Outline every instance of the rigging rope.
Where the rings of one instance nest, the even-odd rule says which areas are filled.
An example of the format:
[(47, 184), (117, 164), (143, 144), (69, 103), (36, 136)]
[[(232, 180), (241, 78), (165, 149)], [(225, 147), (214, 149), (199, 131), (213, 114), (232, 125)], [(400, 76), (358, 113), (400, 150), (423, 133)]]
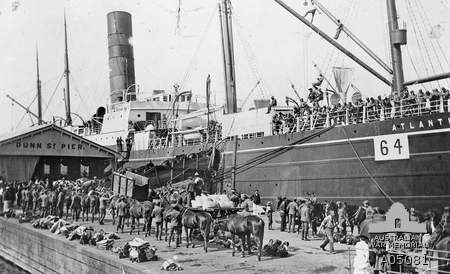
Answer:
[(352, 149), (352, 150), (362, 166), (364, 170), (370, 179), (376, 186), (383, 196), (393, 204), (395, 202), (394, 201), (382, 188), (376, 180), (372, 175), (365, 164), (364, 163), (359, 155), (350, 139), (346, 130), (345, 127), (341, 127), (344, 132), (346, 136), (348, 142)]
[[(29, 112), (25, 112), (22, 116), (18, 123), (17, 124), (15, 128), (15, 130), (17, 130), (21, 124), (28, 113)], [(37, 94), (36, 94), (32, 101), (28, 106), (28, 110), (30, 108), (33, 103), (34, 103), (37, 98)]]
[[(418, 10), (423, 22), (424, 20), (425, 24), (428, 24), (429, 29), (432, 29), (432, 26), (428, 16), (427, 15), (424, 7), (420, 1), (416, 1), (416, 5), (418, 9)], [(443, 73), (446, 70), (444, 69), (440, 60), (441, 59), (438, 55), (437, 51), (433, 42), (433, 39), (429, 39), (431, 45), (434, 52), (439, 65)], [(441, 45), (437, 39), (435, 41), (442, 55), (448, 66), (450, 66), (450, 64), (445, 53), (444, 52)], [(448, 79), (445, 80), (448, 86), (450, 86), (450, 83)]]
[(63, 72), (59, 79), (57, 84), (48, 102), (47, 106), (43, 112), (43, 116), (45, 114), (49, 107), (55, 94), (56, 94), (56, 92), (61, 82), (63, 77), (64, 77), (64, 73)]
[[(433, 74), (436, 74), (436, 71), (434, 66), (431, 60), (431, 56), (427, 47), (425, 43), (425, 38), (424, 40), (423, 34), (420, 28), (419, 27), (417, 27), (420, 39), (421, 39), (422, 43), (423, 46), (427, 55), (427, 59), (429, 60)], [(415, 28), (414, 25), (415, 24), (418, 26), (419, 26), (418, 21), (415, 14), (412, 6), (410, 2), (410, 0), (406, 0), (407, 4), (408, 7), (409, 5), (409, 11), (412, 16), (414, 22), (413, 24), (413, 28)], [(439, 80), (438, 82), (437, 81), (438, 85), (440, 88)], [(419, 47), (420, 49), (420, 46)]]
[[(416, 67), (412, 58), (412, 55), (411, 55), (408, 47), (404, 47), (406, 48), (406, 51), (412, 66), (417, 78), (421, 78), (420, 77), (419, 73)], [(421, 83), (422, 88), (426, 89), (425, 85), (424, 84), (423, 82), (422, 85)]]
[(251, 44), (247, 41), (250, 39), (245, 39), (244, 37), (244, 33), (242, 24), (240, 24), (239, 17), (237, 12), (233, 10), (234, 12), (234, 17), (233, 17), (235, 24), (236, 22), (238, 38), (244, 50), (245, 56), (246, 54), (248, 64), (253, 74), (254, 80), (261, 83), (261, 84), (258, 88), (260, 92), (262, 97), (268, 97), (268, 94), (266, 90), (265, 85), (263, 82), (263, 78), (260, 72), (260, 70), (258, 64), (257, 59), (252, 49)]

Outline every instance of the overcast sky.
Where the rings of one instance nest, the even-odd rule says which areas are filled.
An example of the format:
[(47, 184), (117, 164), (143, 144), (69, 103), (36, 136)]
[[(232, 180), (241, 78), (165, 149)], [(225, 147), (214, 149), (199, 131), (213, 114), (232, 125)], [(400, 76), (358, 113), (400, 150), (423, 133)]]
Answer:
[[(4, 94), (9, 94), (28, 106), (35, 96), (36, 76), (35, 49), (37, 44), (39, 49), (40, 65), (45, 115), (45, 119), (64, 115), (62, 84), (54, 91), (63, 72), (64, 39), (63, 24), (63, 13), (65, 8), (67, 14), (70, 67), (72, 73), (71, 86), (72, 110), (87, 119), (99, 106), (108, 104), (109, 96), (106, 15), (109, 11), (122, 10), (132, 13), (136, 80), (143, 95), (155, 89), (172, 89), (173, 84), (177, 82), (183, 86), (183, 90), (192, 90), (197, 96), (203, 96), (206, 76), (211, 73), (213, 95), (219, 104), (223, 101), (224, 91), (219, 18), (216, 0), (181, 0), (180, 24), (177, 28), (177, 12), (179, 0), (38, 0), (0, 0), (0, 48), (3, 55), (0, 60), (0, 133), (29, 126), (31, 121), (18, 106), (13, 106)], [(331, 78), (331, 66), (347, 66), (355, 68), (353, 83), (367, 96), (388, 94), (391, 89), (335, 50), (317, 35), (306, 29), (301, 23), (272, 0), (232, 0), (233, 6), (237, 85), (237, 97), (243, 101), (261, 77), (262, 84), (250, 95), (250, 99), (273, 95), (282, 103), (284, 96), (295, 96), (290, 88), (291, 80), (302, 95), (317, 75), (317, 70), (312, 66), (315, 62)], [(404, 21), (408, 29), (408, 50), (404, 50), (405, 79), (409, 80), (450, 70), (450, 33), (448, 0), (397, 0), (401, 25)], [(323, 4), (339, 18), (389, 65), (389, 58), (385, 1), (379, 0), (321, 0)], [(344, 35), (337, 40), (387, 77), (386, 73), (372, 61)], [(324, 14), (317, 14), (314, 23), (324, 29), (331, 37), (337, 29)], [(284, 0), (302, 14), (311, 7), (303, 5), (304, 0)], [(439, 85), (447, 85), (447, 81), (441, 81)], [(31, 108), (36, 111), (36, 103)]]

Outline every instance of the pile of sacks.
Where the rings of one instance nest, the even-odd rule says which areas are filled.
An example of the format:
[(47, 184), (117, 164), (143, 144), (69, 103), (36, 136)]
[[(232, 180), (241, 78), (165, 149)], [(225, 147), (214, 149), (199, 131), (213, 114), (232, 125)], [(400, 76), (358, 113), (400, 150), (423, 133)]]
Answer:
[(118, 253), (120, 258), (125, 258), (129, 257), (132, 262), (137, 262), (154, 261), (158, 260), (156, 253), (156, 247), (151, 247), (149, 242), (139, 238), (134, 238), (133, 240), (128, 242), (121, 248), (117, 248), (112, 251)]
[(197, 196), (196, 195), (195, 200), (192, 201), (192, 207), (197, 208), (207, 209), (210, 208), (222, 208), (226, 209), (234, 207), (234, 203), (226, 196), (228, 195), (207, 195), (201, 194), (203, 195)]
[(263, 256), (280, 257), (288, 257), (289, 255), (288, 251), (289, 243), (290, 242), (283, 242), (279, 240), (275, 240), (270, 239), (268, 244), (264, 245), (262, 253)]

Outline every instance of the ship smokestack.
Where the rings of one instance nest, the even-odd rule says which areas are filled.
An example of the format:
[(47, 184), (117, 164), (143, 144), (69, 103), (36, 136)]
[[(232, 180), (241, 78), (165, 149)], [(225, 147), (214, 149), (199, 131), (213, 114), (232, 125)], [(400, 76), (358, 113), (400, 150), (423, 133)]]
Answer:
[(112, 103), (123, 101), (132, 101), (136, 100), (135, 83), (134, 58), (133, 47), (129, 40), (132, 36), (132, 27), (131, 14), (123, 11), (114, 11), (107, 14), (108, 39), (109, 61), (110, 94), (111, 102)]

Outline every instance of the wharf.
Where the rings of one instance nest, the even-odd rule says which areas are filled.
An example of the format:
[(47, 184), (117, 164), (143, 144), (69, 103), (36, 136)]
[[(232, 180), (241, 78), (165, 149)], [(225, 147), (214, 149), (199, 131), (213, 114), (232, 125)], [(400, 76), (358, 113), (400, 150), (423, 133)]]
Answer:
[[(144, 238), (144, 233), (129, 235), (129, 230), (125, 226), (125, 233), (119, 233), (120, 239), (115, 241), (114, 246), (122, 246), (128, 241), (135, 237), (139, 237), (148, 240), (150, 244), (157, 247), (158, 261), (154, 261), (139, 263), (133, 263), (127, 258), (119, 259), (117, 254), (91, 246), (81, 245), (78, 240), (70, 241), (62, 236), (52, 234), (47, 230), (35, 229), (28, 223), (19, 224), (17, 219), (8, 219), (1, 217), (0, 222), (0, 256), (14, 263), (20, 267), (32, 273), (120, 273), (163, 273), (161, 266), (164, 260), (176, 258), (178, 263), (183, 267), (183, 273), (210, 273), (214, 272), (233, 273), (350, 273), (349, 264), (348, 245), (336, 245), (337, 254), (331, 255), (320, 250), (318, 240), (306, 242), (300, 240), (297, 234), (265, 229), (264, 244), (271, 239), (277, 239), (290, 242), (290, 257), (284, 258), (263, 257), (260, 263), (254, 254), (243, 258), (237, 252), (235, 257), (231, 257), (231, 249), (210, 245), (205, 255), (201, 243), (197, 241), (195, 248), (186, 248), (184, 239), (182, 246), (177, 248), (167, 246), (167, 242), (155, 240), (154, 235)], [(109, 219), (104, 226), (88, 222), (80, 223), (87, 226), (92, 225), (95, 230), (102, 229), (107, 232), (116, 231)]]

